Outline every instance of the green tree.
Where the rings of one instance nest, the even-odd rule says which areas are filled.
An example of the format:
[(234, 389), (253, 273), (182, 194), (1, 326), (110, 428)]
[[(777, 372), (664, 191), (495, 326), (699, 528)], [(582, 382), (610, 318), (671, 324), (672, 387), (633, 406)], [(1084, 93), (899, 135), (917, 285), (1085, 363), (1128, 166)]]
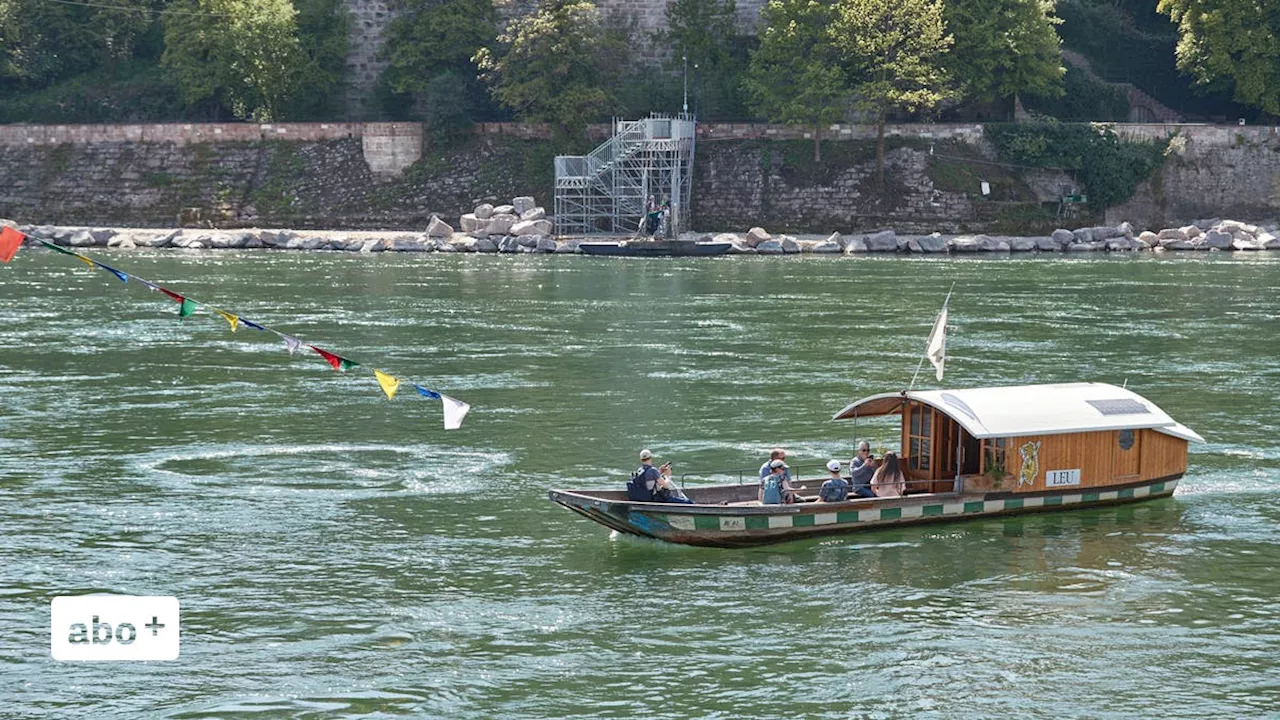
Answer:
[(1180, 35), (1176, 50), (1178, 67), (1204, 84), (1229, 83), (1234, 86), (1234, 95), (1237, 101), (1258, 107), (1273, 115), (1280, 115), (1280, 4), (1272, 0), (1159, 0), (1158, 9), (1178, 25)]
[(877, 124), (877, 143), (876, 164), (878, 181), (883, 185), (884, 171), (884, 127), (890, 112), (900, 110), (913, 113), (933, 109), (948, 96), (948, 75), (943, 66), (944, 58), (954, 40), (945, 30), (941, 0), (838, 0), (834, 7), (836, 14), (830, 29), (859, 109), (874, 116)]
[(1062, 21), (1054, 17), (1054, 0), (951, 0), (944, 6), (943, 17), (947, 30), (953, 34), (955, 41), (947, 65), (961, 95), (983, 102), (1029, 94), (1044, 97), (1056, 97), (1062, 94), (1063, 67), (1059, 39), (1054, 27)]
[(308, 60), (300, 44), (297, 31), (297, 11), (290, 0), (174, 0), (164, 12), (165, 48), (162, 63), (173, 72), (187, 102), (194, 103), (213, 98), (229, 108), (237, 117), (259, 121), (279, 120), (301, 88)]
[(388, 29), (384, 46), (389, 52), (387, 69), (381, 79), (393, 93), (411, 97), (426, 122), (428, 132), (439, 133), (458, 129), (470, 123), (474, 115), (484, 103), (484, 88), (477, 76), (477, 68), (473, 59), (482, 48), (492, 47), (496, 41), (497, 16), (492, 0), (399, 0), (400, 13)]
[(341, 91), (345, 80), (350, 18), (343, 0), (294, 0), (297, 11), (297, 33), (302, 60), (298, 68), (297, 84), (299, 89), (287, 114), (291, 118), (312, 120), (327, 119), (340, 116), (343, 100)]
[(770, 0), (761, 13), (760, 47), (752, 54), (745, 87), (769, 121), (813, 128), (814, 160), (821, 161), (821, 126), (840, 120), (845, 114), (843, 102), (850, 93), (829, 29), (835, 18), (834, 6), (815, 0)]
[(577, 136), (587, 124), (609, 110), (616, 102), (606, 81), (621, 66), (626, 50), (617, 43), (614, 34), (605, 32), (600, 13), (594, 4), (585, 0), (540, 0), (534, 13), (512, 21), (498, 39), (497, 49), (482, 47), (474, 57), (495, 99), (522, 120), (551, 123), (561, 132)]
[(0, 80), (11, 86), (45, 87), (59, 80), (101, 67), (108, 67), (133, 57), (136, 44), (156, 20), (152, 12), (160, 3), (155, 0), (111, 0), (82, 4), (49, 3), (44, 0), (0, 0)]
[(668, 68), (687, 77), (691, 85), (688, 90), (694, 97), (695, 111), (707, 116), (732, 115), (742, 107), (741, 93), (742, 73), (734, 53), (737, 35), (737, 9), (734, 0), (671, 0), (665, 7), (666, 29), (656, 34), (657, 42), (669, 50)]

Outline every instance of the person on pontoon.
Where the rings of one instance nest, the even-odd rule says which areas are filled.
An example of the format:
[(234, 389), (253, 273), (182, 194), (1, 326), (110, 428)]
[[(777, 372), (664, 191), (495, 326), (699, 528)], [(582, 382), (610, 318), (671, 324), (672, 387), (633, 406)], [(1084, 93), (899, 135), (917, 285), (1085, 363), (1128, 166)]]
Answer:
[(901, 497), (905, 490), (906, 480), (897, 455), (892, 452), (886, 452), (879, 467), (875, 471), (870, 484), (876, 497)]
[(668, 462), (656, 469), (652, 464), (653, 453), (648, 449), (643, 449), (639, 455), (641, 465), (632, 475), (627, 484), (627, 495), (629, 500), (643, 502), (659, 502), (693, 504), (692, 500), (686, 497), (670, 480), (671, 466)]
[(786, 463), (780, 459), (776, 459), (769, 462), (770, 473), (761, 480), (758, 499), (762, 504), (791, 504), (797, 502), (798, 497), (787, 473), (789, 469)]
[(868, 441), (862, 441), (858, 453), (850, 462), (850, 473), (851, 493), (860, 498), (867, 498), (876, 497), (871, 487), (871, 480), (879, 464), (871, 452)]
[(841, 475), (841, 465), (838, 460), (832, 459), (826, 464), (830, 477), (823, 483), (819, 491), (819, 500), (823, 502), (842, 502), (846, 500), (851, 486)]

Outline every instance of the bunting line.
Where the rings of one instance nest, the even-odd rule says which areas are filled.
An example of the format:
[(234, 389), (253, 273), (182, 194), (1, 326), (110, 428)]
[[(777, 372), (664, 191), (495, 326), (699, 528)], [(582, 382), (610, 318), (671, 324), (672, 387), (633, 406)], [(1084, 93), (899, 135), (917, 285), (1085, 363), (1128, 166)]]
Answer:
[[(204, 305), (227, 322), (233, 334), (240, 324), (259, 331), (272, 332), (280, 338), (291, 355), (295, 354), (304, 344), (301, 340), (270, 327), (244, 318), (232, 312), (201, 302), (140, 277), (107, 265), (85, 255), (41, 239), (42, 246), (58, 253), (73, 257), (94, 269), (103, 269), (125, 284), (131, 279), (152, 291), (157, 291), (178, 303), (179, 318), (184, 319), (194, 314), (198, 306)], [(460, 427), (471, 406), (464, 402), (417, 383), (410, 382), (421, 397), (441, 401), (445, 430), (452, 430)], [(9, 263), (28, 236), (12, 227), (5, 226), (0, 231), (0, 263)], [(336, 371), (346, 371), (361, 365), (361, 363), (311, 344), (305, 345), (318, 354)], [(375, 379), (389, 400), (393, 400), (404, 380), (375, 368), (373, 372)]]

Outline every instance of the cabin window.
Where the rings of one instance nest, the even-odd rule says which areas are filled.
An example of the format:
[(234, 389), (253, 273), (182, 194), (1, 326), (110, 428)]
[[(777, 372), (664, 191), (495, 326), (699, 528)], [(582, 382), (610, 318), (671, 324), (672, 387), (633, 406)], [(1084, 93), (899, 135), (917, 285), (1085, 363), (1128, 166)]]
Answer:
[(909, 424), (907, 456), (909, 470), (928, 471), (932, 468), (930, 462), (933, 418), (933, 411), (931, 407), (922, 405), (917, 405), (911, 408)]
[(995, 470), (1002, 474), (1007, 472), (1007, 438), (991, 438), (982, 440), (983, 473), (987, 473)]

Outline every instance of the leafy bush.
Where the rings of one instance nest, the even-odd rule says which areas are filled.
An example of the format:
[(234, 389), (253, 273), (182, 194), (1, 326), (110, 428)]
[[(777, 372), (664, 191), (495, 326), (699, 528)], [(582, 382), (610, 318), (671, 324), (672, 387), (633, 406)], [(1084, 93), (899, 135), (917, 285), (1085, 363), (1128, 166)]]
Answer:
[(1031, 123), (998, 123), (985, 125), (985, 137), (995, 148), (1001, 161), (1026, 166), (1073, 170), (1087, 193), (1090, 206), (1101, 209), (1122, 203), (1132, 197), (1138, 185), (1163, 164), (1167, 142), (1138, 142), (1122, 141), (1107, 124)]
[(113, 69), (83, 74), (38, 91), (10, 96), (0, 101), (0, 123), (117, 123), (160, 122), (184, 119), (196, 119), (202, 114), (199, 109), (187, 110), (176, 84), (157, 64), (135, 61), (118, 65)]

